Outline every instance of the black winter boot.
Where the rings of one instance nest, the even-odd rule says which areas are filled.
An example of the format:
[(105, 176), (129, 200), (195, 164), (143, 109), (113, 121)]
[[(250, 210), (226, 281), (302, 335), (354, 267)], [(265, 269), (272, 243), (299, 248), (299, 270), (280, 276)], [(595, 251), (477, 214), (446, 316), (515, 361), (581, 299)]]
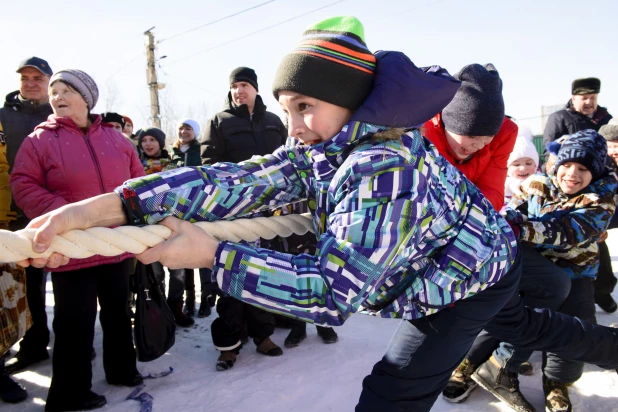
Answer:
[(195, 290), (186, 290), (186, 298), (185, 303), (184, 312), (187, 316), (192, 318), (195, 314)]
[(188, 327), (194, 325), (195, 321), (184, 313), (182, 309), (183, 307), (183, 302), (181, 298), (177, 300), (173, 301), (168, 300), (167, 302), (169, 306), (174, 317), (175, 321), (178, 326), (184, 327)]
[(602, 309), (607, 313), (614, 313), (618, 309), (618, 305), (610, 294), (605, 294), (603, 295), (595, 295), (595, 303)]
[(338, 340), (338, 336), (334, 329), (330, 327), (328, 327), (316, 326), (318, 335), (320, 336), (325, 344), (329, 344), (336, 343)]
[(31, 366), (43, 361), (49, 359), (49, 355), (47, 350), (35, 353), (31, 353), (26, 351), (22, 351), (20, 350), (15, 356), (7, 362), (5, 367), (6, 373), (11, 374), (17, 373), (27, 369)]
[(107, 404), (106, 398), (91, 391), (84, 396), (79, 398), (62, 399), (61, 404), (51, 404), (47, 403), (45, 409), (46, 412), (57, 412), (76, 411), (91, 410), (101, 408)]
[(294, 321), (290, 332), (286, 338), (283, 345), (287, 348), (293, 348), (299, 346), (302, 341), (307, 337), (306, 330), (306, 322), (298, 322)]
[(197, 314), (198, 318), (204, 318), (209, 317), (212, 311), (211, 307), (206, 298), (202, 298), (199, 309)]
[(0, 379), (0, 397), (4, 402), (11, 403), (18, 403), (24, 400), (28, 397), (28, 393), (24, 387), (15, 381), (5, 372), (1, 366)]
[(492, 356), (489, 360), (482, 364), (472, 375), (472, 379), (478, 383), (482, 387), (490, 392), (497, 398), (506, 403), (513, 409), (520, 412), (535, 412), (535, 408), (528, 402), (520, 391), (519, 386), (518, 375), (507, 370), (501, 367), (498, 361)]

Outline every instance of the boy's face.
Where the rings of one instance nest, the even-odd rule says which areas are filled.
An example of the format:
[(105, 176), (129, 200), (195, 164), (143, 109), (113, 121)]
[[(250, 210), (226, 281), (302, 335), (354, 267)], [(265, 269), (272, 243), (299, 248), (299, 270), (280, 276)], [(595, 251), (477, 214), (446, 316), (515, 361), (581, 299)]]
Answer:
[(293, 92), (289, 91), (281, 91), (279, 94), (279, 102), (287, 117), (289, 134), (300, 142), (307, 145), (314, 145), (327, 141), (341, 131), (343, 127), (349, 120), (352, 114), (350, 110), (327, 102)]
[(609, 141), (607, 142), (608, 150), (608, 155), (613, 159), (616, 164), (618, 164), (618, 141)]
[(516, 160), (508, 167), (508, 176), (515, 179), (524, 180), (531, 175), (535, 173), (536, 169), (536, 165), (533, 159), (528, 157), (524, 157)]
[(576, 194), (588, 186), (592, 179), (592, 174), (586, 167), (579, 163), (573, 162), (568, 162), (559, 166), (557, 172), (557, 181), (562, 191), (566, 194)]
[(445, 129), (446, 139), (451, 149), (458, 159), (463, 160), (467, 159), (487, 145), (493, 140), (494, 136), (469, 136), (456, 134)]
[(145, 152), (147, 156), (152, 157), (158, 156), (161, 152), (161, 148), (159, 143), (154, 137), (147, 135), (142, 138), (141, 146), (143, 151)]

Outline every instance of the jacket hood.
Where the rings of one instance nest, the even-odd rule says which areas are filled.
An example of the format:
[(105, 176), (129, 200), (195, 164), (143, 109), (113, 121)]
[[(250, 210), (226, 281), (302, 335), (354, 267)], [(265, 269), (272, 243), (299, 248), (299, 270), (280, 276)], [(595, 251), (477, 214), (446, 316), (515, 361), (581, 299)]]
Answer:
[(460, 86), (460, 82), (455, 79), (444, 69), (439, 66), (433, 66), (425, 68), (418, 68), (403, 52), (387, 51), (380, 51), (376, 53), (377, 66), (373, 89), (361, 107), (354, 113), (352, 120), (389, 127), (413, 128), (419, 126), (432, 118), (450, 103)]
[[(250, 118), (251, 114), (249, 113), (248, 106), (245, 104), (239, 106), (234, 103), (230, 92), (228, 92), (227, 100), (224, 106), (224, 111), (239, 117)], [(253, 115), (256, 115), (260, 117), (266, 112), (266, 107), (260, 95), (258, 94), (255, 99)]]
[(20, 92), (21, 91), (17, 90), (6, 95), (5, 100), (4, 107), (14, 110), (18, 110), (23, 112), (32, 114), (46, 112), (51, 112), (52, 109), (50, 103), (38, 104), (33, 101), (25, 99), (20, 99)]

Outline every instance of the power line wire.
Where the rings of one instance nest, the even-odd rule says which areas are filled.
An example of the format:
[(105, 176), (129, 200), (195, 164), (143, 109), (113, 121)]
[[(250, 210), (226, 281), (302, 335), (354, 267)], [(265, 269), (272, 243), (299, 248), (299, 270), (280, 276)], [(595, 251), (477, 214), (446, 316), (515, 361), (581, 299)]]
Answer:
[(239, 15), (246, 12), (260, 7), (273, 2), (277, 0), (270, 0), (265, 2), (249, 8), (240, 11), (232, 14), (210, 22), (204, 24), (199, 26), (177, 34), (171, 36), (163, 39), (157, 42), (160, 43), (169, 40), (205, 27)]
[(258, 30), (214, 46), (197, 52), (191, 55), (185, 56), (166, 64), (166, 66), (191, 58), (195, 56), (218, 48), (235, 42), (256, 34), (281, 25), (305, 16), (320, 10), (330, 7), (334, 5), (342, 2), (347, 0), (339, 0), (320, 7), (274, 24)]
[(226, 97), (218, 93), (212, 91), (199, 85), (195, 84), (175, 75), (171, 75), (162, 70), (163, 74), (167, 77), (173, 78), (181, 81), (196, 88), (203, 90), (219, 98), (223, 98)]
[(144, 53), (145, 52), (141, 51), (132, 58), (124, 65), (106, 79), (105, 82), (106, 82), (118, 74), (132, 63), (133, 63), (133, 61), (144, 54)]

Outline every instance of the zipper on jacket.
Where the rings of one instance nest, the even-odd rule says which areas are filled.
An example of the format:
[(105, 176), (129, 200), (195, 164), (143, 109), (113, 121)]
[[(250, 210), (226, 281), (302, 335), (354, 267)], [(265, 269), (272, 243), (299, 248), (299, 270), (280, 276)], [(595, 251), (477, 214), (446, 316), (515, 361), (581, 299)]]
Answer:
[(105, 194), (105, 187), (103, 181), (101, 169), (95, 153), (88, 136), (87, 134), (84, 134), (85, 139), (92, 158), (96, 168), (102, 194)]

